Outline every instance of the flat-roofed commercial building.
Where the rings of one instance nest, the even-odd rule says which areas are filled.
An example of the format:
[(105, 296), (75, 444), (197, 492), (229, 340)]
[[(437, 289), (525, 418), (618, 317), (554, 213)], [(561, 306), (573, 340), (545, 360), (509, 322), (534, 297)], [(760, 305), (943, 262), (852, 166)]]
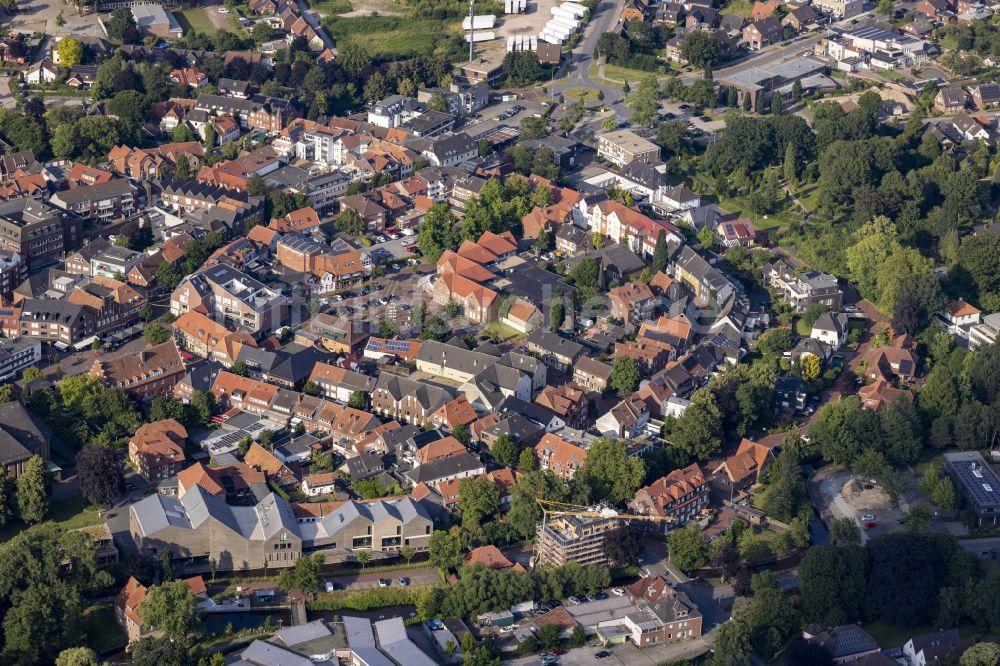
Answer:
[(978, 526), (989, 524), (996, 525), (1000, 519), (1000, 479), (977, 451), (944, 453), (945, 470), (954, 482), (962, 501), (970, 515)]

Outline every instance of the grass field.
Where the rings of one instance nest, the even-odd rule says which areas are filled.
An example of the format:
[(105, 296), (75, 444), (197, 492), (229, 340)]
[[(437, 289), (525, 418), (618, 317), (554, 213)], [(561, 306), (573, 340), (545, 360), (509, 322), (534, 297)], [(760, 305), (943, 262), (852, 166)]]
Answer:
[(746, 17), (750, 17), (754, 3), (750, 0), (730, 0), (719, 10), (721, 14), (734, 14)]
[(422, 55), (440, 54), (445, 55), (455, 48), (461, 47), (461, 32), (459, 22), (449, 20), (423, 19), (395, 16), (360, 16), (356, 17), (326, 17), (322, 24), (341, 49), (348, 45), (361, 46), (377, 57), (397, 59)]
[(81, 497), (76, 497), (51, 504), (46, 520), (34, 526), (29, 527), (17, 519), (0, 528), (0, 541), (6, 541), (26, 529), (31, 530), (48, 523), (53, 523), (67, 530), (90, 526), (100, 523), (101, 519), (98, 514), (86, 500)]
[(127, 643), (127, 636), (115, 620), (113, 606), (108, 602), (85, 608), (83, 621), (87, 637), (87, 644), (99, 652), (123, 646)]
[(194, 31), (205, 34), (211, 34), (215, 32), (216, 28), (209, 18), (206, 13), (206, 9), (194, 7), (181, 10), (175, 10), (173, 13), (184, 32), (185, 35), (192, 31)]
[(350, 12), (354, 9), (350, 0), (314, 0), (308, 2), (310, 9), (314, 10), (323, 16), (333, 16)]

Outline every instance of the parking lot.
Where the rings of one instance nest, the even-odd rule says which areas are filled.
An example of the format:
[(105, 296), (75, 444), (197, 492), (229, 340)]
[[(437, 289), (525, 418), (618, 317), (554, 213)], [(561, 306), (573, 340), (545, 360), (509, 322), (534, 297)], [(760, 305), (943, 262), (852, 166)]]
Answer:
[[(707, 642), (703, 636), (688, 641), (639, 649), (629, 642), (607, 648), (591, 645), (569, 650), (556, 661), (554, 666), (655, 666), (691, 658), (704, 653), (707, 649)], [(510, 666), (544, 666), (538, 655), (522, 657), (503, 661)], [(596, 654), (609, 651), (610, 656), (599, 658)]]
[[(850, 469), (832, 467), (818, 472), (810, 482), (810, 486), (816, 490), (822, 502), (818, 507), (827, 523), (834, 518), (849, 518), (856, 521), (862, 529), (862, 544), (874, 537), (902, 529), (896, 521), (900, 521), (910, 506), (906, 496), (901, 499), (898, 507), (894, 507), (885, 492), (876, 485), (858, 480)], [(875, 518), (865, 521), (861, 520), (868, 515)]]

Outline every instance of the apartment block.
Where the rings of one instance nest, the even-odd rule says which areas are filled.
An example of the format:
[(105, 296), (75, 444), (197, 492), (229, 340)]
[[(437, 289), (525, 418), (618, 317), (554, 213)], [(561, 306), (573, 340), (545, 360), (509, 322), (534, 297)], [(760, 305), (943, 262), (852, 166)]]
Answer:
[(171, 311), (177, 318), (189, 311), (200, 309), (209, 313), (211, 318), (246, 330), (256, 337), (263, 337), (284, 324), (288, 316), (289, 299), (251, 277), (225, 264), (206, 267), (188, 277), (171, 293), (170, 304)]
[(577, 562), (582, 565), (593, 564), (600, 566), (609, 566), (609, 560), (605, 550), (605, 533), (618, 528), (620, 521), (616, 518), (598, 518), (579, 516), (562, 516), (545, 520), (536, 527), (535, 566), (549, 565), (554, 566), (561, 566), (571, 561)]

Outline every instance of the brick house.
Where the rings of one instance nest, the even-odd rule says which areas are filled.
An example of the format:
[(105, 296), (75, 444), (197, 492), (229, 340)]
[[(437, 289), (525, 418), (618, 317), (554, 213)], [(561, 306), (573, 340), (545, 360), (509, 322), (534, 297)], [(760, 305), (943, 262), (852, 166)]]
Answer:
[(670, 519), (661, 523), (666, 532), (681, 526), (697, 516), (701, 510), (708, 505), (710, 488), (706, 476), (698, 464), (694, 463), (686, 468), (675, 470), (651, 484), (638, 490), (633, 500), (629, 502), (629, 508), (638, 514), (664, 517)]
[(100, 380), (109, 386), (124, 388), (134, 399), (148, 401), (155, 397), (172, 393), (173, 388), (185, 373), (184, 364), (174, 339), (161, 344), (150, 346), (136, 354), (123, 356), (109, 360), (97, 360), (90, 369), (90, 376)]
[(128, 442), (129, 459), (143, 478), (152, 483), (167, 479), (181, 471), (185, 461), (184, 442), (189, 436), (184, 426), (174, 419), (167, 419), (146, 424), (140, 427)]

